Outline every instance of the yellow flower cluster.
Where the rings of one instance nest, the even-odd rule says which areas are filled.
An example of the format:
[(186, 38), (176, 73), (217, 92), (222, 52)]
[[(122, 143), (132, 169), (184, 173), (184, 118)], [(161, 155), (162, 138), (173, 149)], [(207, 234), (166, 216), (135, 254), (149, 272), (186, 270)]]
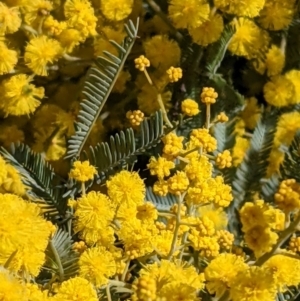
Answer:
[(169, 77), (169, 79), (171, 83), (176, 82), (181, 78), (182, 78), (182, 69), (180, 68), (174, 68), (173, 66), (171, 67), (166, 71)]
[(126, 117), (129, 121), (132, 127), (136, 127), (139, 126), (144, 119), (144, 113), (139, 110), (135, 110), (133, 111), (129, 111), (126, 113)]

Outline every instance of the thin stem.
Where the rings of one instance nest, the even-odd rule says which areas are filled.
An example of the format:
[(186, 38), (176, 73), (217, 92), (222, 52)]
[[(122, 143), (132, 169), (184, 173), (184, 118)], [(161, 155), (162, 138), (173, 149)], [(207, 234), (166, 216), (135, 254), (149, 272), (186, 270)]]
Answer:
[(175, 217), (175, 215), (171, 213), (162, 212), (158, 212), (158, 215), (164, 217), (171, 217), (171, 218)]
[(71, 56), (66, 53), (64, 53), (63, 56), (64, 59), (68, 61), (74, 62), (75, 61), (79, 61), (83, 60), (80, 58)]
[(168, 117), (167, 114), (162, 98), (160, 92), (157, 96), (157, 100), (162, 111), (164, 120), (168, 126), (168, 127), (173, 128), (173, 126)]
[(169, 28), (172, 34), (174, 34), (177, 40), (180, 42), (184, 39), (182, 34), (176, 30), (176, 29), (172, 24), (168, 18), (158, 5), (156, 3), (154, 0), (146, 0), (149, 5), (153, 10), (166, 24)]
[(209, 129), (210, 127), (211, 111), (211, 106), (208, 102), (208, 104), (206, 104), (206, 128)]
[(144, 69), (144, 73), (150, 85), (156, 88), (158, 94), (157, 96), (157, 100), (160, 108), (163, 114), (163, 116), (165, 123), (169, 126), (167, 127), (173, 128), (173, 126), (168, 117), (167, 114), (162, 98), (161, 93), (160, 95), (159, 90), (153, 82), (146, 69)]
[(181, 156), (177, 156), (178, 159), (188, 164), (189, 162), (190, 164), (190, 160), (185, 158)]
[(262, 256), (256, 261), (255, 265), (260, 266), (262, 266), (267, 260), (273, 256), (276, 252), (286, 241), (296, 230), (300, 222), (300, 213), (295, 220), (291, 223), (289, 227), (284, 230), (281, 234), (276, 244), (275, 244), (270, 252), (266, 253)]
[(177, 197), (177, 206), (178, 204), (176, 218), (175, 224), (176, 223), (174, 231), (173, 238), (171, 246), (169, 253), (167, 257), (168, 260), (170, 260), (176, 248), (176, 242), (178, 238), (178, 234), (180, 226), (181, 218), (181, 206), (183, 199), (182, 193), (181, 195)]
[(154, 85), (150, 76), (149, 75), (149, 74), (146, 69), (145, 67), (144, 71), (143, 71), (149, 83), (149, 84), (153, 86)]
[(121, 281), (125, 281), (125, 280), (127, 273), (130, 263), (130, 260), (128, 260), (125, 267), (121, 277)]
[(38, 36), (38, 32), (30, 26), (26, 24), (22, 24), (21, 27), (21, 29), (29, 32), (36, 36)]
[(106, 292), (108, 301), (112, 301), (110, 290), (110, 286), (108, 283), (106, 287)]

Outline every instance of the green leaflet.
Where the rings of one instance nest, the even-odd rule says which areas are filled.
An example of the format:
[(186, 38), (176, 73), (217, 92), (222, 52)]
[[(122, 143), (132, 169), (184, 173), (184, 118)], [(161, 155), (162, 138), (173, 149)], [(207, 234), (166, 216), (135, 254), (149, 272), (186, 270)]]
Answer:
[(124, 25), (128, 36), (123, 41), (122, 45), (117, 44), (115, 41), (109, 41), (119, 50), (119, 56), (117, 57), (106, 51), (103, 53), (107, 57), (99, 56), (96, 61), (96, 66), (92, 66), (88, 72), (83, 90), (84, 98), (81, 104), (81, 109), (77, 117), (78, 121), (75, 124), (75, 133), (68, 141), (68, 146), (66, 158), (70, 158), (75, 159), (79, 157), (82, 150), (95, 122), (97, 119), (111, 92), (120, 72), (121, 71), (134, 43), (137, 36), (138, 24), (134, 25), (130, 19), (128, 23)]

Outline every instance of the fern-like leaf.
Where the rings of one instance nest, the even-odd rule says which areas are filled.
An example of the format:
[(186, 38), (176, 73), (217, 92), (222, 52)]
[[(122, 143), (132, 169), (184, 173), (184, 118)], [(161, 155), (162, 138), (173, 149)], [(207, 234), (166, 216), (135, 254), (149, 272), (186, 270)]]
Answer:
[(224, 58), (227, 49), (233, 35), (235, 31), (233, 27), (229, 24), (227, 25), (226, 25), (224, 29), (220, 39), (209, 47), (208, 48), (208, 56), (205, 68), (208, 72), (209, 77), (216, 75), (217, 71), (221, 64)]
[(119, 50), (119, 55), (118, 57), (106, 51), (103, 51), (105, 57), (99, 56), (96, 61), (96, 66), (91, 67), (87, 75), (83, 91), (84, 98), (80, 105), (81, 105), (81, 110), (80, 110), (77, 118), (78, 120), (75, 124), (75, 133), (68, 141), (68, 146), (66, 158), (78, 158), (82, 150), (91, 130), (99, 115), (105, 103), (111, 92), (120, 72), (123, 67), (127, 57), (131, 50), (137, 36), (138, 24), (134, 25), (131, 19), (128, 24), (125, 24), (125, 28), (128, 36), (124, 39), (122, 46), (113, 41), (109, 41)]
[(285, 154), (284, 160), (280, 167), (280, 171), (282, 178), (289, 179), (289, 178), (293, 178), (298, 182), (300, 182), (299, 165), (300, 167), (300, 131), (298, 131), (295, 136), (288, 150)]
[(73, 241), (69, 233), (61, 229), (59, 229), (54, 235), (51, 239), (46, 250), (46, 262), (43, 268), (53, 274), (57, 275), (60, 281), (63, 281), (67, 279), (76, 275), (78, 271), (78, 266), (79, 254), (72, 250), (72, 245)]
[(8, 163), (15, 167), (19, 171), (23, 183), (29, 188), (27, 194), (32, 197), (33, 201), (38, 203), (42, 207), (43, 211), (48, 218), (63, 217), (67, 207), (66, 200), (62, 198), (62, 192), (58, 186), (60, 181), (60, 179), (55, 173), (53, 169), (49, 163), (45, 161), (42, 155), (34, 152), (26, 145), (19, 143), (13, 144), (9, 153), (3, 146), (0, 150), (0, 153)]
[(259, 121), (257, 127), (256, 127), (250, 142), (250, 147), (246, 153), (244, 159), (237, 169), (236, 176), (233, 182), (233, 191), (235, 199), (234, 205), (238, 208), (242, 205), (246, 197), (251, 197), (254, 192), (260, 191), (260, 187), (261, 185), (260, 180), (264, 178), (266, 174), (266, 168), (267, 170), (269, 156), (272, 148), (278, 117), (271, 114)]
[(261, 198), (267, 202), (273, 202), (275, 193), (277, 192), (280, 183), (280, 179), (279, 175), (275, 174), (270, 177), (270, 178), (265, 180), (262, 186), (261, 191)]
[(136, 156), (144, 153), (148, 150), (156, 146), (160, 142), (161, 138), (164, 134), (163, 121), (163, 116), (161, 111), (158, 111), (148, 119), (145, 119), (140, 126), (139, 134), (135, 137), (133, 129), (129, 128), (125, 132), (121, 131), (120, 133), (110, 137), (109, 143), (107, 142), (98, 144), (94, 147), (90, 147), (88, 152), (84, 152), (85, 157), (97, 168), (100, 178), (100, 182), (105, 181), (109, 175), (114, 174), (116, 171), (121, 169), (128, 164), (132, 163), (136, 160)]
[(261, 184), (260, 180), (265, 177), (268, 164), (268, 160), (272, 147), (278, 116), (273, 113), (265, 114), (259, 122), (255, 129), (250, 142), (250, 146), (241, 164), (238, 166), (235, 177), (232, 184), (234, 200), (227, 211), (229, 215), (230, 221), (229, 225), (230, 229), (235, 235), (237, 239), (240, 237), (240, 233), (236, 233), (240, 228), (239, 224), (238, 211), (247, 200), (251, 200), (252, 196), (261, 189)]

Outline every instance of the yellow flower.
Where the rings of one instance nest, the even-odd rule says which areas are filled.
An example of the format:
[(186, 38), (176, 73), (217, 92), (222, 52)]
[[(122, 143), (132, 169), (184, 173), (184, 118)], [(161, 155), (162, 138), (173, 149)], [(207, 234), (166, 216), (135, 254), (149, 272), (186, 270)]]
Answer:
[(15, 75), (3, 81), (0, 86), (0, 93), (1, 97), (0, 104), (0, 108), (2, 109), (6, 116), (11, 115), (19, 116), (22, 115), (28, 115), (31, 113), (33, 113), (40, 104), (40, 100), (44, 97), (44, 88), (42, 87), (36, 88), (32, 83), (31, 85), (32, 78), (24, 74)]
[(20, 196), (24, 196), (28, 187), (27, 187), (23, 184), (21, 176), (19, 172), (12, 165), (8, 164), (6, 165), (7, 175), (7, 176), (3, 183), (1, 187), (7, 193), (11, 193)]
[[(168, 256), (168, 255), (170, 251), (174, 235), (173, 231), (167, 230), (161, 230), (158, 235), (157, 234), (154, 238), (153, 244), (155, 252), (156, 251), (162, 256)], [(177, 240), (175, 243), (176, 248), (179, 248), (181, 243), (179, 238)], [(172, 254), (176, 256), (179, 252), (180, 251), (176, 251)]]
[(186, 200), (187, 204), (197, 206), (202, 205), (202, 206), (212, 202), (215, 196), (215, 179), (209, 178), (201, 181), (197, 181), (194, 185), (189, 187), (187, 193)]
[(43, 35), (37, 37), (30, 40), (25, 49), (24, 59), (26, 64), (35, 74), (43, 76), (47, 76), (48, 74), (47, 68), (49, 64), (52, 64), (59, 59), (62, 53), (62, 49), (58, 41), (54, 40)]
[(88, 249), (80, 256), (79, 263), (79, 275), (87, 280), (98, 288), (108, 283), (108, 278), (114, 276), (116, 272), (116, 266), (114, 258), (112, 253), (108, 251), (103, 247), (95, 247)]
[(168, 189), (169, 193), (177, 195), (183, 194), (182, 193), (187, 190), (189, 183), (188, 177), (187, 177), (186, 173), (181, 171), (177, 171), (177, 173), (168, 179)]
[(103, 240), (103, 235), (106, 233), (101, 233), (106, 231), (112, 243), (114, 242), (113, 233), (109, 227), (113, 219), (114, 215), (114, 210), (115, 208), (112, 203), (107, 196), (98, 192), (92, 191), (87, 194), (88, 195), (83, 196), (77, 200), (77, 204), (76, 209), (74, 216), (76, 218), (74, 230), (76, 232), (80, 232), (79, 235), (89, 244), (93, 244), (99, 241)]
[(229, 118), (226, 114), (225, 112), (221, 112), (221, 113), (217, 115), (217, 121), (223, 123), (228, 121), (229, 119)]
[(166, 71), (167, 75), (168, 73), (169, 79), (171, 83), (176, 82), (180, 79), (182, 78), (182, 69), (180, 68), (175, 68), (172, 66)]
[(215, 206), (220, 207), (228, 207), (231, 202), (233, 199), (233, 197), (231, 191), (232, 189), (230, 185), (224, 184), (224, 180), (222, 176), (217, 176), (215, 179), (215, 194), (213, 202), (214, 202)]
[(158, 180), (160, 181), (156, 181), (153, 186), (153, 192), (157, 195), (162, 196), (166, 196), (168, 193), (168, 182), (163, 180)]
[(231, 167), (232, 163), (232, 158), (229, 150), (225, 150), (224, 152), (217, 154), (216, 159), (215, 157), (216, 164), (219, 169), (222, 169)]
[(252, 18), (258, 16), (258, 15), (260, 11), (263, 7), (265, 2), (265, 0), (242, 0), (244, 1), (236, 0), (214, 0), (214, 5), (218, 8), (227, 13), (232, 14), (239, 16), (244, 16)]
[(76, 180), (77, 181), (81, 182), (85, 182), (89, 180), (92, 180), (97, 173), (97, 171), (95, 167), (91, 165), (90, 165), (89, 161), (85, 161), (83, 162), (79, 161), (75, 161), (71, 170), (69, 174), (69, 177)]
[(156, 295), (156, 289), (157, 289), (155, 280), (153, 279), (148, 275), (142, 275), (134, 281), (132, 285), (133, 291), (132, 301), (155, 301), (157, 296)]
[(290, 80), (285, 77), (281, 75), (277, 75), (279, 76), (272, 77), (270, 81), (266, 83), (263, 89), (265, 99), (268, 103), (277, 107), (281, 107), (289, 105), (291, 103), (295, 96), (295, 88), (293, 84)]
[(214, 88), (208, 87), (204, 87), (202, 90), (200, 97), (202, 102), (202, 103), (209, 104), (213, 104), (215, 103), (217, 98), (218, 98), (218, 94), (219, 93), (215, 92)]
[(246, 245), (252, 250), (253, 250), (256, 257), (257, 258), (261, 257), (261, 256), (267, 252), (271, 251), (273, 245), (277, 242), (278, 236), (276, 233), (271, 231), (271, 228), (258, 225), (252, 228), (246, 232), (244, 237)]
[(153, 238), (157, 235), (158, 231), (154, 224), (155, 223), (144, 223), (140, 220), (132, 217), (124, 221), (123, 220), (121, 228), (117, 233), (119, 238), (124, 244), (126, 258), (133, 259), (144, 256), (151, 253), (153, 250)]
[(193, 116), (197, 115), (200, 112), (199, 107), (197, 102), (191, 99), (185, 99), (181, 104), (181, 109), (182, 113), (190, 117)]
[(211, 205), (201, 206), (197, 209), (200, 216), (200, 217), (204, 217), (205, 216), (211, 220), (214, 224), (214, 228), (217, 230), (225, 229), (228, 223), (228, 218), (226, 213), (223, 208), (219, 207), (220, 208), (216, 208), (213, 204), (209, 204)]
[(163, 300), (190, 301), (196, 301), (200, 299), (197, 296), (197, 290), (191, 286), (190, 285), (178, 282), (174, 282), (174, 283), (168, 285), (164, 287), (163, 288), (161, 294)]
[(231, 40), (228, 48), (230, 52), (236, 55), (240, 56), (244, 56), (249, 59), (259, 57), (262, 51), (266, 50), (270, 39), (267, 32), (259, 28), (252, 20), (244, 18), (233, 19), (232, 25), (236, 30)]
[(231, 285), (230, 293), (230, 297), (232, 301), (242, 301), (240, 300), (249, 301), (276, 300), (276, 287), (272, 275), (271, 271), (269, 269), (255, 266), (252, 266), (247, 269), (243, 270), (237, 274), (233, 281)]
[(78, 30), (70, 28), (69, 28), (62, 30), (62, 31), (58, 36), (57, 38), (60, 43), (62, 47), (67, 53), (71, 53), (74, 49), (77, 46), (82, 42), (84, 41), (84, 38)]
[(137, 209), (136, 218), (141, 220), (142, 221), (147, 222), (151, 222), (155, 221), (158, 217), (158, 212), (154, 204), (150, 202), (145, 202), (144, 204), (137, 206)]
[(26, 23), (34, 27), (37, 27), (42, 20), (42, 18), (50, 13), (53, 9), (53, 5), (50, 1), (46, 0), (35, 0), (34, 2), (30, 2), (24, 1), (25, 2), (21, 7), (21, 11), (23, 16)]
[(194, 180), (200, 182), (203, 180), (205, 180), (209, 179), (212, 175), (212, 165), (209, 161), (207, 156), (202, 155), (202, 156), (197, 154), (196, 156), (191, 158), (189, 162), (185, 167), (184, 170), (190, 180)]
[(284, 67), (285, 63), (285, 55), (281, 50), (280, 48), (275, 45), (272, 45), (268, 52), (267, 52), (265, 64), (266, 64), (267, 71), (267, 75), (270, 76), (274, 76), (280, 74)]
[(166, 70), (172, 66), (178, 65), (180, 60), (181, 52), (180, 48), (177, 42), (171, 40), (165, 35), (156, 35), (149, 39), (144, 42), (143, 45), (145, 50), (146, 56), (150, 61), (152, 66), (159, 69)]
[(1, 26), (0, 33), (1, 35), (10, 34), (16, 32), (19, 28), (21, 24), (21, 20), (19, 11), (18, 7), (7, 7), (4, 3), (0, 3), (0, 20)]
[(28, 277), (30, 275), (37, 276), (45, 259), (45, 250), (47, 246), (49, 237), (51, 232), (46, 220), (41, 217), (41, 213), (38, 205), (24, 201), (24, 200), (17, 196), (12, 194), (0, 194), (0, 205), (1, 209), (0, 216), (0, 228), (3, 233), (0, 238), (0, 265), (3, 265), (14, 252), (18, 250), (10, 263), (9, 268), (11, 271), (24, 273), (24, 275)]
[(248, 267), (244, 261), (242, 257), (231, 254), (224, 253), (219, 255), (210, 262), (204, 271), (206, 282), (206, 287), (210, 294), (216, 294), (216, 297), (219, 298), (223, 295), (226, 290), (232, 286), (232, 283), (238, 273), (247, 269)]
[(101, 1), (100, 7), (101, 11), (103, 14), (108, 20), (116, 22), (116, 21), (120, 21), (128, 17), (132, 10), (134, 4), (133, 0), (120, 0), (117, 2), (113, 0), (104, 0), (106, 1)]
[(289, 250), (290, 250), (295, 253), (299, 253), (300, 251), (300, 237), (297, 237), (294, 235), (290, 238), (289, 243), (289, 247), (288, 245)]
[(300, 206), (300, 184), (295, 181), (297, 180), (293, 179), (288, 179), (281, 182), (277, 192), (274, 197), (275, 198), (275, 202), (278, 207), (279, 208), (285, 212), (288, 213), (292, 211), (299, 210)]
[(87, 280), (83, 278), (79, 277), (75, 277), (63, 282), (59, 288), (58, 287), (57, 293), (53, 299), (53, 300), (62, 301), (68, 301), (72, 300), (81, 301), (98, 301), (97, 294), (97, 293), (92, 284)]
[(260, 13), (259, 22), (265, 29), (272, 30), (276, 30), (274, 31), (280, 30), (288, 26), (292, 20), (295, 12), (294, 7), (294, 1), (269, 0), (266, 0), (265, 6)]
[(293, 112), (282, 114), (280, 117), (277, 125), (277, 129), (274, 140), (274, 144), (277, 148), (278, 147), (282, 144), (289, 146), (294, 138), (295, 135), (297, 131), (300, 127), (300, 113), (297, 111), (291, 111)]
[(204, 128), (202, 129), (194, 129), (191, 131), (190, 138), (191, 143), (196, 147), (201, 148), (205, 152), (213, 152), (217, 147), (217, 140), (209, 134), (209, 130)]
[(216, 235), (219, 246), (220, 244), (220, 249), (227, 251), (230, 251), (232, 248), (234, 241), (234, 235), (228, 231), (226, 230), (220, 230), (216, 232)]
[(140, 56), (134, 60), (135, 64), (135, 68), (141, 71), (143, 71), (147, 68), (145, 67), (150, 67), (150, 61), (143, 55)]
[(284, 292), (288, 290), (288, 287), (293, 286), (298, 286), (300, 282), (300, 263), (298, 259), (282, 255), (274, 255), (266, 262), (263, 265), (264, 268), (269, 268), (273, 276), (273, 281), (277, 288), (280, 292)]
[(112, 177), (107, 183), (108, 195), (112, 200), (114, 204), (119, 205), (123, 203), (130, 204), (138, 205), (143, 203), (145, 195), (145, 185), (143, 181), (140, 177), (138, 173), (134, 172), (130, 172), (125, 170), (123, 170)]
[(239, 216), (242, 224), (242, 230), (245, 232), (249, 230), (255, 226), (262, 226), (266, 228), (267, 224), (264, 217), (264, 213), (267, 209), (267, 205), (265, 204), (263, 200), (257, 200), (255, 203), (251, 202), (246, 202), (240, 210), (239, 212)]
[(179, 155), (183, 148), (183, 143), (184, 137), (180, 136), (177, 136), (175, 133), (171, 132), (162, 138), (162, 140), (164, 144), (163, 150), (163, 154), (170, 160), (171, 160)]
[(7, 45), (2, 41), (0, 41), (0, 54), (1, 52), (0, 61), (0, 75), (2, 75), (8, 73), (13, 70), (18, 61), (18, 56), (16, 51), (8, 49)]
[(205, 0), (171, 0), (169, 6), (168, 10), (169, 16), (173, 22), (174, 26), (177, 28), (195, 28), (200, 26), (204, 22), (208, 20), (210, 11), (209, 3)]
[(189, 29), (189, 32), (194, 42), (202, 46), (206, 46), (217, 41), (220, 37), (224, 28), (223, 19), (221, 15), (219, 14), (213, 14), (215, 15), (209, 17), (209, 20), (208, 20), (203, 23), (198, 27)]
[(94, 36), (97, 34), (96, 31), (97, 19), (94, 14), (94, 10), (91, 4), (88, 0), (67, 0), (64, 4), (64, 12), (66, 19), (67, 17), (67, 22), (68, 26), (77, 29), (81, 34), (84, 40), (89, 36)]
[(290, 104), (295, 104), (300, 103), (300, 71), (298, 70), (292, 69), (283, 76), (290, 81), (294, 85), (294, 89), (295, 93), (293, 99), (291, 99)]
[(159, 157), (157, 160), (156, 158), (152, 156), (149, 161), (149, 164), (146, 166), (149, 168), (151, 176), (152, 175), (157, 175), (158, 179), (163, 179), (164, 177), (168, 177), (170, 174), (170, 169), (172, 169), (176, 166), (175, 165), (173, 161), (169, 161), (166, 159), (162, 157)]
[(22, 283), (5, 269), (4, 267), (0, 267), (0, 291), (1, 301), (28, 301), (28, 296), (26, 288), (24, 284)]
[(58, 20), (54, 19), (52, 15), (49, 15), (45, 20), (43, 23), (43, 28), (47, 33), (50, 36), (55, 36), (55, 37), (59, 36), (62, 32), (64, 30), (68, 27), (67, 26), (66, 22), (59, 22)]
[(137, 110), (131, 111), (131, 110), (126, 113), (126, 117), (129, 121), (131, 126), (134, 127), (138, 127), (144, 119), (144, 113), (139, 110)]
[(194, 249), (200, 251), (200, 255), (209, 259), (213, 258), (219, 255), (220, 246), (219, 245), (216, 237), (200, 236), (198, 231), (193, 232), (193, 228), (191, 232), (188, 236), (188, 238), (192, 245)]

